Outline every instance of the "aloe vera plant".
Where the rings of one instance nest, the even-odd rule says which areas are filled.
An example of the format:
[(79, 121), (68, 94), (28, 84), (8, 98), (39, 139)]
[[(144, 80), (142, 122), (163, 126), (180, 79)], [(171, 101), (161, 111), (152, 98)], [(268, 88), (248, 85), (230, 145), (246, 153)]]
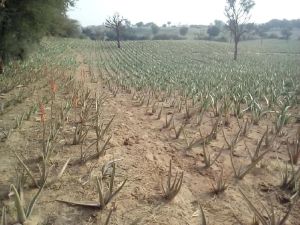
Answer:
[(170, 159), (168, 175), (167, 179), (166, 186), (163, 185), (163, 181), (161, 184), (164, 195), (164, 198), (168, 199), (166, 200), (171, 200), (175, 198), (175, 197), (179, 192), (181, 188), (183, 180), (183, 174), (185, 173), (181, 172), (179, 175), (178, 172), (177, 172), (173, 181), (172, 183), (172, 162)]
[(173, 121), (173, 129), (175, 133), (175, 139), (178, 139), (179, 138), (181, 133), (182, 133), (183, 130), (186, 125), (186, 123), (184, 122), (180, 125), (178, 129), (176, 128), (174, 120)]
[[(262, 145), (265, 139), (266, 140), (268, 136), (268, 129), (267, 129), (262, 136), (258, 142), (256, 146), (256, 148), (253, 154), (252, 152), (251, 152), (247, 146), (246, 147), (246, 149), (250, 157), (251, 161), (251, 162), (255, 162), (256, 160), (260, 155), (260, 153), (262, 149)], [(268, 146), (270, 145), (269, 141), (266, 141), (266, 142)], [(244, 144), (246, 145), (246, 143)]]
[(96, 178), (98, 201), (74, 201), (56, 200), (70, 205), (74, 205), (86, 207), (90, 207), (100, 209), (104, 209), (109, 202), (119, 193), (124, 186), (127, 180), (126, 178), (114, 191), (115, 168), (115, 163), (112, 163), (113, 167), (107, 190), (106, 189), (102, 182), (102, 180), (97, 177)]
[(291, 116), (291, 115), (288, 111), (290, 108), (290, 106), (285, 106), (287, 107), (283, 107), (280, 111), (276, 111), (276, 115), (275, 128), (276, 134), (280, 134), (280, 133), (285, 125), (287, 124)]
[(17, 211), (17, 221), (22, 224), (24, 224), (28, 219), (31, 216), (32, 212), (37, 200), (41, 193), (44, 187), (45, 183), (45, 181), (39, 188), (39, 189), (37, 192), (30, 201), (26, 209), (25, 210), (22, 198), (23, 193), (22, 192), (18, 192), (15, 186), (12, 184), (10, 189), (14, 199), (14, 204)]
[(287, 190), (291, 190), (294, 193), (300, 193), (300, 167), (297, 171), (295, 168), (293, 164), (291, 164), (291, 170), (289, 170), (287, 165), (286, 163), (285, 170), (281, 169), (281, 178), (282, 178), (280, 187)]
[(219, 151), (214, 158), (213, 160), (211, 157), (211, 155), (207, 150), (205, 141), (202, 146), (203, 148), (203, 159), (205, 166), (205, 168), (209, 168), (210, 167), (215, 163), (216, 163), (216, 162), (221, 155), (224, 148), (223, 148)]
[(242, 168), (241, 164), (237, 169), (233, 159), (233, 148), (231, 148), (230, 151), (230, 161), (234, 172), (234, 176), (238, 179), (242, 179), (258, 164), (269, 151), (270, 153), (271, 148), (269, 148), (262, 153), (256, 156), (254, 157), (256, 158), (252, 158), (251, 163)]
[(169, 128), (174, 118), (174, 113), (170, 114), (172, 115), (170, 116), (169, 117), (167, 112), (165, 119), (165, 123), (164, 128)]
[(228, 188), (228, 184), (227, 186), (226, 182), (223, 177), (223, 169), (222, 167), (221, 172), (216, 181), (215, 186), (213, 183), (212, 185), (213, 189), (213, 193), (217, 195), (222, 193)]
[(38, 167), (40, 171), (40, 179), (36, 178), (34, 174), (24, 162), (21, 158), (17, 153), (14, 153), (17, 159), (32, 181), (34, 187), (38, 187), (36, 188), (46, 185), (50, 185), (60, 180), (65, 171), (70, 160), (70, 159), (67, 160), (58, 174), (55, 176), (48, 179), (48, 178), (50, 171), (52, 167), (49, 167), (48, 165), (48, 161), (44, 158), (43, 158), (41, 163), (41, 167), (38, 166)]
[(263, 224), (261, 225), (282, 225), (286, 224), (286, 222), (292, 210), (294, 203), (292, 203), (288, 206), (288, 210), (283, 216), (279, 217), (275, 212), (274, 207), (271, 201), (270, 200), (271, 210), (268, 210), (263, 204), (263, 211), (268, 215), (266, 216), (264, 215), (261, 210), (256, 207), (249, 199), (244, 193), (242, 190), (239, 190), (244, 200), (246, 201), (250, 208), (253, 212), (258, 220)]
[(292, 144), (291, 145), (288, 139), (287, 140), (287, 149), (290, 161), (290, 163), (296, 165), (298, 163), (300, 156), (300, 128), (299, 128), (296, 135), (296, 139), (294, 140)]

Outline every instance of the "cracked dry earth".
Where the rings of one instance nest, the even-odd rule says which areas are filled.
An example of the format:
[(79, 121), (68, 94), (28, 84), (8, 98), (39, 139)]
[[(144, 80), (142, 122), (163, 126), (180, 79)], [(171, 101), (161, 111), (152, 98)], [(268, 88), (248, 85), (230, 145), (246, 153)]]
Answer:
[[(112, 215), (110, 224), (115, 225), (145, 224), (176, 225), (192, 225), (201, 224), (199, 213), (199, 202), (203, 207), (209, 224), (239, 224), (235, 217), (249, 225), (253, 215), (237, 190), (241, 187), (254, 201), (259, 199), (263, 200), (269, 193), (262, 192), (259, 187), (266, 187), (272, 196), (279, 192), (274, 185), (279, 183), (279, 178), (272, 175), (279, 172), (274, 157), (270, 156), (241, 181), (236, 181), (233, 177), (228, 150), (224, 150), (217, 163), (210, 168), (203, 169), (201, 146), (187, 152), (184, 149), (184, 137), (175, 140), (173, 130), (164, 128), (165, 115), (173, 112), (172, 107), (164, 106), (162, 118), (157, 119), (157, 113), (149, 113), (148, 107), (138, 105), (132, 98), (132, 94), (121, 91), (114, 97), (102, 81), (92, 82), (89, 76), (85, 80), (85, 86), (96, 92), (101, 93), (107, 97), (103, 107), (103, 114), (106, 120), (116, 115), (110, 130), (112, 137), (106, 155), (96, 160), (89, 161), (82, 165), (69, 165), (61, 180), (50, 187), (45, 188), (35, 208), (29, 224), (59, 225), (70, 224), (103, 224), (108, 214), (111, 204), (107, 205), (109, 209), (99, 210), (68, 205), (55, 200), (97, 200), (95, 177), (100, 175), (102, 166), (109, 161), (114, 159), (118, 160), (116, 170), (116, 184), (120, 183), (127, 177), (127, 183), (113, 201), (116, 208)], [(22, 152), (26, 149), (27, 154), (37, 154), (39, 146), (40, 134), (40, 124), (34, 120), (24, 122), (23, 126), (14, 132), (5, 143), (1, 143), (0, 152), (1, 157), (0, 162), (0, 193), (1, 202), (13, 209), (12, 203), (7, 197), (10, 183), (14, 181), (14, 169), (16, 161), (12, 155), (11, 150)], [(56, 168), (60, 168), (68, 158), (80, 158), (80, 146), (70, 145), (72, 125), (67, 125), (64, 134), (60, 137), (57, 154), (52, 158)], [(172, 160), (173, 171), (184, 171), (184, 178), (181, 190), (174, 200), (167, 202), (163, 199), (161, 183), (166, 181), (166, 177), (170, 160)], [(225, 193), (219, 196), (211, 194), (212, 184), (220, 173), (222, 167), (229, 186)], [(76, 72), (76, 79), (80, 80), (82, 73), (89, 75), (91, 72), (97, 76), (97, 70), (85, 64), (83, 56), (78, 56), (77, 60), (80, 65)], [(225, 144), (221, 134), (209, 147), (210, 151), (217, 153)], [(264, 132), (264, 127), (260, 127), (251, 133), (247, 141), (253, 144)], [(298, 203), (291, 215), (290, 224), (300, 225), (298, 212), (300, 208)], [(203, 133), (209, 133), (212, 119), (208, 115), (202, 127)], [(234, 133), (237, 129), (236, 121), (232, 119), (231, 126), (226, 130), (229, 135)], [(1, 122), (18, 112), (19, 108), (13, 108), (8, 115), (1, 116)], [(32, 97), (30, 101), (35, 101), (41, 93), (47, 92), (47, 87), (37, 91)], [(187, 134), (195, 133), (198, 129), (191, 125), (187, 125)], [(28, 189), (25, 193), (25, 197), (33, 195), (37, 190)], [(58, 99), (64, 99), (63, 91), (58, 95)], [(183, 120), (180, 113), (176, 117), (177, 121)], [(278, 209), (284, 211), (286, 207), (280, 204)], [(238, 154), (242, 161), (246, 161), (243, 154)], [(279, 151), (279, 157), (284, 157), (284, 151)], [(26, 101), (17, 107), (26, 107)], [(87, 139), (94, 137), (91, 133)], [(10, 215), (14, 215), (12, 211), (8, 211)], [(298, 129), (292, 127), (293, 132)]]

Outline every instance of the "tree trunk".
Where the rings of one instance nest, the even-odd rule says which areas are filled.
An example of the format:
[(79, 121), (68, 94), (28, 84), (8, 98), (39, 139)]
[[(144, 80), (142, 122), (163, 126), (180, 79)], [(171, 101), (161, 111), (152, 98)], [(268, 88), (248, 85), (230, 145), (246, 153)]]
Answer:
[(4, 71), (4, 65), (1, 55), (0, 57), (0, 73), (1, 75)]
[(238, 41), (239, 40), (235, 39), (234, 44), (234, 60), (237, 60), (238, 50)]
[(120, 41), (120, 36), (119, 29), (117, 29), (117, 44), (118, 48), (121, 48)]

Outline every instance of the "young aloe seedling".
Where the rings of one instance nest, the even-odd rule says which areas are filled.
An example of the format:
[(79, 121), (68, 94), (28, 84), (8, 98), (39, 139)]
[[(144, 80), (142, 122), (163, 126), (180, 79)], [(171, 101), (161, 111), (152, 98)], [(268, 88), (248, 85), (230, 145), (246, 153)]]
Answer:
[(180, 173), (178, 177), (178, 173), (176, 173), (175, 177), (173, 181), (174, 182), (171, 182), (172, 176), (172, 161), (170, 160), (168, 176), (166, 186), (165, 188), (162, 181), (162, 189), (164, 193), (164, 197), (168, 200), (172, 200), (179, 192), (181, 188), (183, 180), (183, 172)]
[(296, 165), (298, 163), (300, 156), (300, 128), (299, 128), (297, 133), (296, 138), (293, 142), (291, 145), (288, 139), (287, 141), (287, 148), (291, 164)]
[(206, 146), (206, 142), (204, 142), (202, 146), (203, 146), (203, 155), (205, 166), (205, 168), (208, 168), (212, 166), (217, 160), (221, 155), (224, 148), (222, 148), (212, 161), (211, 156), (209, 152), (207, 151)]
[(223, 177), (223, 167), (221, 171), (221, 172), (218, 178), (217, 179), (216, 184), (211, 186), (213, 186), (213, 193), (217, 195), (224, 192), (227, 189), (228, 185), (227, 186), (226, 182)]
[(174, 120), (173, 121), (173, 127), (175, 134), (175, 139), (178, 139), (179, 138), (181, 133), (186, 125), (186, 123), (184, 122), (180, 125), (178, 129), (176, 128)]

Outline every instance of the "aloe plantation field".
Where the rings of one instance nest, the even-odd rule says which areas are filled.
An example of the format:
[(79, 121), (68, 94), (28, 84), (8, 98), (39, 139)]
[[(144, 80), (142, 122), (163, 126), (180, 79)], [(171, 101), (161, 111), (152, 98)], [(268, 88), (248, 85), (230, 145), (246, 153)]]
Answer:
[(238, 61), (233, 60), (233, 44), (209, 41), (127, 41), (121, 43), (122, 48), (118, 49), (115, 42), (54, 38), (46, 38), (24, 62), (11, 62), (0, 77), (0, 189), (1, 225), (12, 224), (48, 225), (79, 224), (85, 225), (100, 224), (123, 225), (148, 224), (173, 225), (226, 224), (300, 225), (300, 42), (296, 40), (261, 40), (240, 42)]

